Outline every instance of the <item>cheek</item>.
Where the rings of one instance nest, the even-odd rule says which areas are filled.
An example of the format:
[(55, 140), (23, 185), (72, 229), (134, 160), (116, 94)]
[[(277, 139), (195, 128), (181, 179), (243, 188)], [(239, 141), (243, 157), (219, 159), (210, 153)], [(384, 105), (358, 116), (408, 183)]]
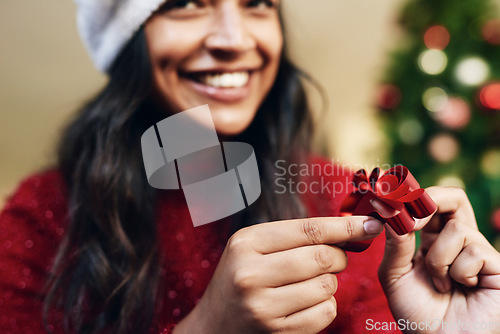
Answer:
[(262, 73), (262, 85), (260, 90), (266, 93), (268, 92), (275, 80), (280, 62), (283, 49), (283, 37), (279, 23), (267, 23), (269, 24), (259, 26), (258, 29), (254, 30), (254, 36), (258, 42), (260, 53), (265, 57), (266, 65)]
[(254, 31), (254, 35), (260, 46), (260, 48), (265, 54), (269, 62), (279, 62), (283, 47), (283, 37), (281, 28), (278, 18), (276, 21), (265, 23), (267, 24), (256, 24)]
[(154, 69), (169, 67), (176, 65), (190, 55), (194, 54), (199, 48), (202, 42), (203, 36), (203, 25), (191, 22), (191, 24), (184, 22), (176, 22), (168, 21), (159, 17), (154, 17), (146, 24), (146, 35), (151, 62)]
[(195, 24), (189, 25), (185, 23), (168, 21), (154, 16), (145, 26), (145, 31), (152, 70), (154, 83), (153, 83), (159, 102), (164, 103), (168, 110), (175, 112), (185, 108), (179, 104), (179, 93), (171, 87), (178, 87), (179, 83), (178, 70), (183, 61), (197, 52), (201, 43), (202, 39), (199, 31), (205, 31)]

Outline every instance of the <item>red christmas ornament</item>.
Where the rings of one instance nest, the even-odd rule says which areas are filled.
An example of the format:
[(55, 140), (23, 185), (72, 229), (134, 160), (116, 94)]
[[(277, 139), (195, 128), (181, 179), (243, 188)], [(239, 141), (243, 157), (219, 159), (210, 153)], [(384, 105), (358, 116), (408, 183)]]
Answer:
[(447, 29), (443, 26), (439, 25), (435, 25), (428, 28), (424, 35), (424, 42), (428, 49), (433, 49), (444, 50), (449, 43), (450, 39), (450, 35)]
[(479, 98), (481, 105), (487, 109), (500, 111), (500, 82), (494, 82), (490, 83), (482, 88), (479, 94)]
[(500, 19), (492, 19), (494, 20), (490, 20), (483, 25), (482, 30), (482, 36), (485, 41), (493, 45), (500, 45)]
[(376, 96), (376, 106), (380, 109), (390, 111), (388, 110), (393, 110), (398, 107), (401, 101), (402, 95), (400, 89), (396, 86), (392, 84), (384, 84), (379, 87)]
[(500, 208), (497, 208), (492, 214), (491, 218), (491, 222), (494, 228), (498, 231), (500, 231)]

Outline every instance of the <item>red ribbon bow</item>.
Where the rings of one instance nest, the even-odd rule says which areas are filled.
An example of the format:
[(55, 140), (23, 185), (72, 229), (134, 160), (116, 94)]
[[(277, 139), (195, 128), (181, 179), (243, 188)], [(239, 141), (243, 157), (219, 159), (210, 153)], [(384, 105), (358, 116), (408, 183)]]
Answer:
[[(406, 167), (402, 166), (397, 166), (390, 169), (381, 175), (379, 168), (375, 168), (368, 177), (364, 169), (359, 170), (355, 173), (352, 181), (356, 189), (342, 202), (341, 215), (369, 215), (377, 218), (384, 222), (388, 223), (397, 234), (402, 235), (411, 232), (416, 224), (414, 218), (425, 218), (432, 214), (437, 210), (437, 206), (426, 192), (420, 186), (416, 180)], [(371, 242), (366, 245), (358, 245), (357, 250), (365, 250)]]

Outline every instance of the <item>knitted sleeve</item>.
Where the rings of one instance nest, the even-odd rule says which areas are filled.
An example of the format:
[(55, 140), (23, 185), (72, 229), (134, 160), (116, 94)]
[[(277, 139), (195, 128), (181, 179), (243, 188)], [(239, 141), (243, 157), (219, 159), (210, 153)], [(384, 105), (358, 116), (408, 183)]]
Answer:
[[(63, 236), (66, 220), (66, 208), (62, 181), (59, 174), (55, 172), (48, 172), (25, 179), (8, 199), (0, 215), (0, 333), (41, 333), (46, 332), (43, 325), (42, 316), (44, 288), (55, 254)], [(55, 328), (49, 324), (49, 328)]]

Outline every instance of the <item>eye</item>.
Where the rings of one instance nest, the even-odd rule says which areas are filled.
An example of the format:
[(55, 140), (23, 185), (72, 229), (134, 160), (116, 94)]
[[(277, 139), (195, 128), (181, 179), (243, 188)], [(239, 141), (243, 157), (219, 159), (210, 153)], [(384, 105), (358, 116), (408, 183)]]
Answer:
[(161, 11), (176, 10), (189, 10), (196, 9), (200, 7), (199, 0), (168, 0), (160, 9)]
[(248, 0), (247, 6), (252, 8), (261, 9), (273, 8), (277, 6), (276, 5), (274, 1), (270, 0), (250, 0), (249, 2)]
[(173, 8), (193, 9), (198, 7), (197, 3), (193, 0), (174, 0)]

